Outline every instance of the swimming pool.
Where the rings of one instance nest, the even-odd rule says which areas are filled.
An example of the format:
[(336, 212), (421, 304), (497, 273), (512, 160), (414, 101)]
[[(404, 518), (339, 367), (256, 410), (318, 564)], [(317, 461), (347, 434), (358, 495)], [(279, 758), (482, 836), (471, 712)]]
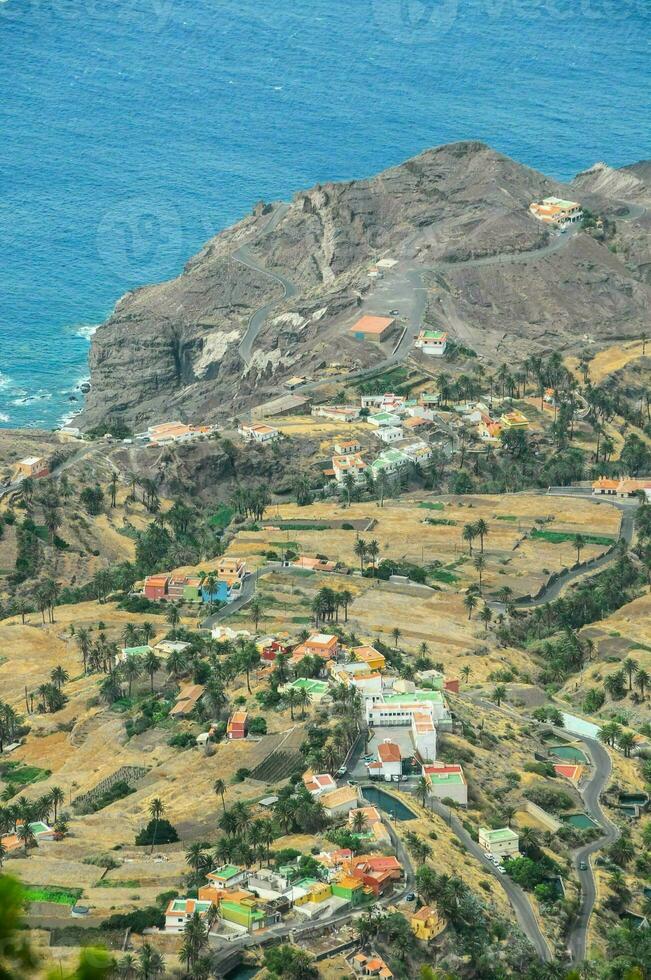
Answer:
[(563, 723), (564, 727), (568, 732), (597, 739), (600, 731), (600, 727), (579, 717), (566, 713), (562, 713)]

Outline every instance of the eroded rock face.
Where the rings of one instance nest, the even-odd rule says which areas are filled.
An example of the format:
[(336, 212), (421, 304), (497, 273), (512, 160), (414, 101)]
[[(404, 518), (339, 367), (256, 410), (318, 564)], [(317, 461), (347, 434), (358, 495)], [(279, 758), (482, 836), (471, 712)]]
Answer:
[[(248, 218), (213, 238), (188, 264), (178, 279), (127, 294), (93, 337), (90, 362), (93, 387), (80, 423), (86, 427), (116, 416), (136, 428), (173, 416), (194, 421), (216, 421), (274, 394), (289, 374), (313, 372), (318, 364), (335, 362), (348, 370), (365, 366), (382, 355), (347, 338), (348, 328), (363, 307), (372, 307), (379, 282), (368, 278), (369, 267), (384, 256), (397, 259), (402, 270), (418, 270), (429, 289), (428, 313), (455, 337), (487, 356), (507, 341), (511, 352), (563, 347), (588, 334), (597, 342), (643, 329), (651, 296), (648, 283), (650, 220), (643, 203), (649, 198), (649, 166), (643, 163), (619, 172), (598, 164), (566, 187), (476, 142), (464, 142), (436, 148), (368, 180), (323, 185), (299, 193), (282, 213), (260, 203)], [(527, 213), (530, 202), (552, 194), (576, 197), (617, 222), (617, 252), (598, 239), (582, 234), (561, 250), (548, 253), (549, 230)], [(238, 348), (255, 311), (266, 308), (250, 355), (244, 363)], [(284, 276), (296, 288), (291, 298), (283, 299), (283, 287), (263, 270)], [(632, 222), (622, 222), (624, 193), (637, 203)], [(477, 260), (503, 255), (507, 261), (483, 265)]]

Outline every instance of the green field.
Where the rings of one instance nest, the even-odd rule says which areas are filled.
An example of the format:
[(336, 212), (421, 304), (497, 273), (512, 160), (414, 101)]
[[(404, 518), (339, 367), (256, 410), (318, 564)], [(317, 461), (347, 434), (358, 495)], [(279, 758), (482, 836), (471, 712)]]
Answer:
[(55, 886), (43, 887), (29, 885), (25, 885), (24, 894), (25, 901), (30, 903), (35, 902), (51, 902), (53, 903), (74, 906), (83, 893), (83, 889), (79, 888), (67, 888)]
[(494, 518), (499, 521), (516, 522), (519, 518), (515, 515), (499, 515)]
[(9, 784), (13, 788), (17, 788), (46, 779), (50, 776), (51, 771), (34, 766), (25, 765), (21, 762), (8, 762), (0, 763), (0, 779)]
[(442, 502), (430, 502), (424, 501), (419, 504), (419, 507), (432, 510), (437, 510), (441, 511), (445, 509), (445, 504)]
[(448, 584), (454, 584), (458, 582), (458, 577), (450, 571), (443, 568), (440, 568), (433, 571), (429, 576), (430, 579), (438, 582), (442, 582)]
[(234, 513), (234, 509), (226, 505), (222, 504), (210, 518), (208, 523), (213, 527), (223, 529), (229, 525)]
[[(543, 540), (553, 544), (568, 543), (574, 543), (577, 535), (569, 532), (559, 532), (555, 531), (541, 530), (534, 528), (531, 533), (532, 540)], [(591, 544), (609, 546), (615, 543), (616, 538), (609, 536), (585, 533), (580, 535), (585, 544)]]

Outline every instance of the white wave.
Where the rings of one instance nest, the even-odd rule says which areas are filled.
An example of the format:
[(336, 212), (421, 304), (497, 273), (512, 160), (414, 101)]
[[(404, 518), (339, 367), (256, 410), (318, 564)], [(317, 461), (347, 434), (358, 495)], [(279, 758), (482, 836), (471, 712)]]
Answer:
[(30, 395), (25, 395), (12, 400), (11, 404), (18, 406), (25, 405), (40, 401), (46, 401), (52, 399), (52, 393), (44, 390), (40, 390)]
[(83, 324), (74, 326), (72, 329), (76, 336), (90, 341), (90, 340), (101, 324)]
[(10, 421), (10, 417), (7, 413), (0, 412), (0, 423), (5, 423)]

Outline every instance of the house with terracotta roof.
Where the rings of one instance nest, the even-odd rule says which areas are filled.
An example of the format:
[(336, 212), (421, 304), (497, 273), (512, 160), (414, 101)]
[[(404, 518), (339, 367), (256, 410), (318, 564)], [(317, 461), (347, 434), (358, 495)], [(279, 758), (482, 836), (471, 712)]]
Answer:
[(367, 468), (367, 464), (359, 453), (353, 453), (346, 455), (336, 455), (332, 457), (332, 470), (337, 483), (342, 484), (349, 473), (352, 476), (355, 482), (361, 482), (364, 478), (364, 474)]
[(35, 479), (47, 476), (50, 473), (48, 460), (44, 457), (35, 456), (31, 456), (17, 462), (14, 467), (14, 479), (24, 479), (28, 478)]
[(350, 439), (346, 440), (340, 440), (334, 443), (334, 453), (338, 456), (344, 456), (359, 453), (361, 450), (361, 444), (355, 439)]
[(349, 811), (357, 807), (358, 801), (358, 791), (356, 787), (352, 786), (343, 786), (336, 790), (324, 794), (320, 796), (320, 800), (325, 810), (327, 817), (331, 819), (347, 815)]
[(362, 881), (363, 885), (371, 890), (375, 898), (379, 897), (392, 887), (395, 882), (401, 880), (404, 874), (402, 866), (396, 857), (391, 856), (387, 857), (374, 855), (361, 855), (350, 860), (350, 869), (352, 876)]
[(428, 791), (430, 795), (439, 799), (448, 798), (463, 806), (467, 806), (468, 800), (468, 788), (462, 766), (458, 764), (435, 763), (422, 765), (422, 774), (428, 785)]
[(364, 819), (364, 827), (360, 834), (370, 839), (377, 844), (387, 844), (391, 842), (390, 835), (382, 820), (379, 810), (373, 806), (365, 806), (351, 810), (348, 815), (348, 824), (351, 829), (354, 827), (357, 814), (361, 814)]
[(335, 791), (337, 788), (337, 784), (333, 777), (329, 774), (315, 774), (308, 770), (303, 776), (303, 783), (310, 794), (315, 797), (319, 797), (323, 794)]
[(197, 705), (205, 693), (205, 689), (204, 685), (188, 684), (182, 686), (175, 704), (170, 711), (169, 716), (175, 718), (185, 718), (192, 714)]
[(182, 933), (187, 923), (192, 917), (196, 911), (203, 920), (211, 909), (213, 903), (210, 901), (203, 901), (192, 898), (174, 898), (169, 902), (165, 912), (165, 931), (169, 933)]
[(351, 325), (349, 332), (354, 339), (367, 342), (382, 343), (390, 337), (395, 327), (396, 322), (394, 318), (381, 316), (365, 315), (360, 318), (352, 327)]
[(306, 556), (301, 556), (292, 562), (292, 567), (304, 569), (317, 572), (328, 573), (336, 572), (337, 567), (337, 563), (329, 560)]
[(245, 739), (247, 735), (248, 712), (241, 710), (232, 713), (227, 724), (227, 738), (231, 740)]
[(381, 980), (392, 980), (394, 975), (382, 958), (373, 953), (369, 955), (362, 953), (358, 953), (351, 957), (350, 963), (356, 975), (367, 977), (377, 977)]
[(494, 420), (488, 415), (483, 414), (479, 423), (478, 422), (477, 430), (479, 437), (482, 441), (496, 443), (502, 435), (502, 426), (499, 421)]
[(583, 211), (579, 203), (551, 196), (544, 199), (540, 202), (530, 203), (529, 210), (532, 215), (545, 224), (551, 224), (562, 228), (568, 225), (579, 223), (583, 218)]
[(402, 754), (399, 745), (387, 739), (378, 745), (377, 750), (377, 760), (369, 765), (368, 770), (370, 775), (390, 780), (394, 777), (399, 777), (402, 773)]
[(339, 638), (335, 635), (319, 633), (313, 633), (301, 646), (304, 651), (304, 655), (314, 655), (322, 657), (326, 661), (335, 659), (339, 651)]
[(144, 596), (151, 601), (158, 601), (167, 597), (167, 590), (169, 579), (169, 575), (165, 574), (158, 574), (149, 576), (145, 579), (145, 583), (143, 591)]
[(375, 671), (383, 671), (386, 667), (386, 660), (383, 654), (370, 645), (361, 645), (350, 649), (355, 660), (366, 663), (370, 670)]
[(420, 415), (415, 414), (403, 420), (403, 427), (406, 434), (417, 433), (426, 431), (432, 427), (432, 421), (429, 419)]
[(517, 410), (513, 410), (503, 414), (500, 418), (500, 422), (503, 432), (510, 431), (526, 431), (529, 427), (529, 420), (523, 413)]
[(271, 442), (279, 438), (280, 434), (278, 430), (271, 426), (263, 422), (251, 423), (243, 423), (238, 426), (238, 433), (246, 443), (255, 442), (261, 444)]
[(437, 742), (436, 727), (431, 713), (426, 711), (413, 712), (411, 727), (412, 737), (415, 749), (418, 755), (423, 762), (433, 762), (436, 758), (436, 748)]
[(594, 495), (606, 495), (615, 496), (617, 493), (617, 489), (620, 482), (619, 478), (609, 478), (605, 476), (602, 476), (592, 483), (592, 491)]

